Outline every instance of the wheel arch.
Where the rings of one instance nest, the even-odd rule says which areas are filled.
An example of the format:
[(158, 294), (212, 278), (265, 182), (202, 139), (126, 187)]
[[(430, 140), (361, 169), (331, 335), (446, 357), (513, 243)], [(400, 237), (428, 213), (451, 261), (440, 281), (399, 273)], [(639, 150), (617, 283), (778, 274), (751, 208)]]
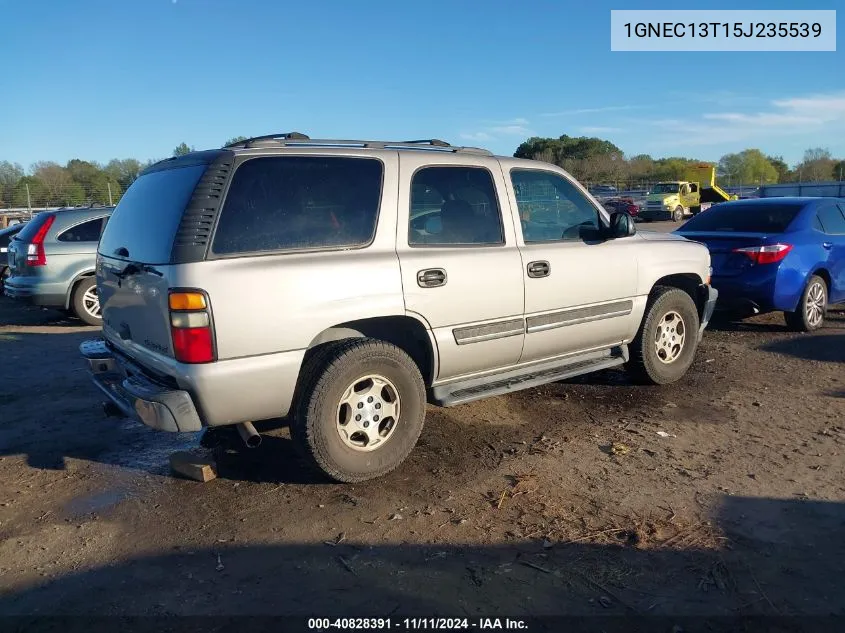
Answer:
[(694, 273), (674, 273), (660, 278), (655, 281), (649, 293), (650, 297), (655, 291), (657, 287), (663, 286), (673, 287), (681, 290), (688, 294), (696, 306), (700, 320), (701, 320), (707, 297), (701, 290), (702, 286), (702, 281), (698, 274)]
[(74, 276), (68, 286), (68, 289), (66, 293), (64, 304), (64, 309), (69, 309), (76, 286), (83, 280), (94, 276), (96, 272), (94, 268), (90, 268), (78, 273)]
[(426, 385), (430, 386), (436, 374), (437, 366), (436, 347), (428, 327), (420, 320), (410, 315), (393, 315), (368, 318), (340, 323), (324, 329), (311, 340), (306, 351), (306, 356), (313, 353), (317, 348), (329, 343), (350, 338), (373, 338), (394, 344), (408, 354), (418, 367)]

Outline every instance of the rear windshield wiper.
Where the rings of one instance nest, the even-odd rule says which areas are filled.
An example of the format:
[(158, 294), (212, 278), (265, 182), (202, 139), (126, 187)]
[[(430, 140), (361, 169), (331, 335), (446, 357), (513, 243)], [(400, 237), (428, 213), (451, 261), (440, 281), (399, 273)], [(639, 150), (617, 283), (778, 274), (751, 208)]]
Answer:
[(130, 263), (121, 271), (114, 274), (119, 279), (124, 279), (128, 277), (142, 272), (146, 272), (163, 278), (163, 273), (151, 266), (144, 264), (139, 265), (134, 263)]

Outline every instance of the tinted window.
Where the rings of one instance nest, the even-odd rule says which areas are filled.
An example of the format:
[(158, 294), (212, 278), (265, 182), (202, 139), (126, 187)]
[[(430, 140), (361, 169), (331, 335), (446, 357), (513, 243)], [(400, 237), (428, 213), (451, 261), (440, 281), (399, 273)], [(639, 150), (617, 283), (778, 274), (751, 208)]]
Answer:
[(74, 226), (60, 234), (57, 238), (59, 241), (70, 242), (99, 242), (101, 232), (103, 225), (103, 218), (98, 218)]
[(829, 205), (818, 210), (817, 217), (822, 226), (822, 230), (827, 234), (837, 235), (841, 235), (845, 234), (845, 218), (836, 205)]
[(525, 242), (583, 240), (595, 234), (600, 225), (598, 211), (573, 183), (558, 174), (544, 171), (514, 170), (510, 173), (515, 193)]
[(802, 208), (800, 204), (756, 203), (725, 203), (716, 205), (697, 215), (684, 224), (681, 231), (712, 232), (783, 233)]
[(373, 239), (380, 201), (383, 166), (379, 160), (339, 157), (269, 157), (249, 160), (238, 168), (229, 189), (213, 241), (213, 251), (217, 254), (252, 253), (292, 249), (331, 247), (353, 247), (365, 245)]
[(420, 169), (413, 176), (411, 190), (411, 203), (408, 239), (410, 245), (499, 245), (504, 243), (501, 215), (491, 173), (484, 168), (439, 166)]
[(108, 256), (114, 256), (117, 249), (124, 248), (128, 250), (130, 260), (150, 264), (164, 264), (170, 261), (173, 240), (184, 210), (190, 199), (194, 189), (205, 169), (205, 164), (152, 172), (142, 176), (132, 183), (120, 200), (108, 223), (100, 241), (99, 252)]

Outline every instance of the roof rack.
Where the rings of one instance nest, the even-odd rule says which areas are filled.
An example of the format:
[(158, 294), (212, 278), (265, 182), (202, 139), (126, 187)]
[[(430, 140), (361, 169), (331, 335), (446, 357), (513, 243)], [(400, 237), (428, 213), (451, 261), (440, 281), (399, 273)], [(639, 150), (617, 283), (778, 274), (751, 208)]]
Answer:
[(281, 133), (258, 136), (249, 138), (225, 145), (224, 148), (242, 147), (247, 148), (251, 146), (254, 142), (267, 140), (290, 139), (307, 140), (310, 138), (306, 135), (298, 132), (289, 132), (285, 133)]
[(355, 140), (341, 139), (312, 139), (304, 134), (292, 133), (266, 135), (255, 137), (227, 145), (226, 148), (248, 148), (262, 146), (311, 147), (332, 147), (336, 148), (353, 147), (372, 149), (409, 149), (438, 151), (454, 153), (469, 153), (490, 156), (494, 155), (488, 150), (474, 147), (454, 146), (444, 141), (437, 139), (431, 139), (396, 141)]

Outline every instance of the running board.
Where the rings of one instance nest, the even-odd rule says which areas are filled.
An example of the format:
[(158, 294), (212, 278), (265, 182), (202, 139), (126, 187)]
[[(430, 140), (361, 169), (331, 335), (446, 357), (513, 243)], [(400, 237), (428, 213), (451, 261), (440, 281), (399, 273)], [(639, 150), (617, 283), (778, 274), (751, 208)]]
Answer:
[(453, 406), (492, 396), (505, 394), (622, 365), (630, 359), (626, 344), (609, 349), (542, 363), (485, 376), (480, 378), (473, 378), (436, 386), (430, 389), (429, 401), (437, 405), (445, 407)]

